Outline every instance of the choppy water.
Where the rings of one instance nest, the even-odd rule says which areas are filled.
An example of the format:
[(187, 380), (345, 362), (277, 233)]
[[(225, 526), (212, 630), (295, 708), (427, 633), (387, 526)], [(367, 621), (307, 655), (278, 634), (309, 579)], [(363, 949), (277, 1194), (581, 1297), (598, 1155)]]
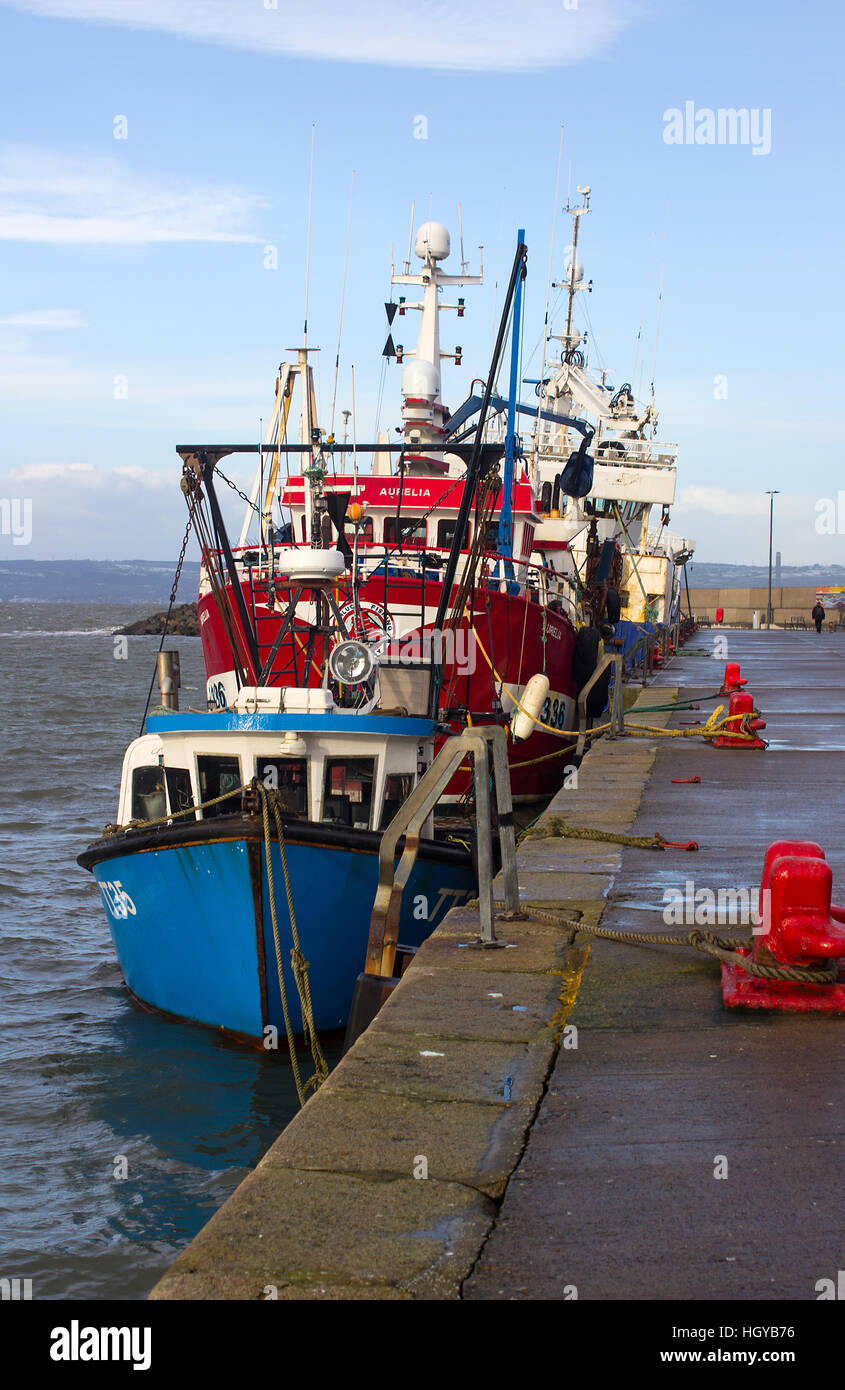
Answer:
[[(261, 1054), (221, 1040), (212, 1033), (142, 1012), (128, 999), (115, 958), (104, 913), (91, 876), (76, 866), (75, 855), (114, 817), (123, 751), (137, 734), (159, 638), (129, 638), (127, 659), (116, 659), (112, 626), (142, 616), (147, 609), (78, 604), (0, 603), (0, 660), (4, 692), (0, 745), (3, 772), (0, 828), (0, 1277), (31, 1278), (33, 1298), (141, 1298), (258, 1159), (297, 1109), (289, 1068), (280, 1054)], [(181, 638), (169, 643), (181, 652), (184, 705), (205, 703), (199, 640)], [(125, 1180), (114, 1177), (121, 1154), (129, 1163)]]

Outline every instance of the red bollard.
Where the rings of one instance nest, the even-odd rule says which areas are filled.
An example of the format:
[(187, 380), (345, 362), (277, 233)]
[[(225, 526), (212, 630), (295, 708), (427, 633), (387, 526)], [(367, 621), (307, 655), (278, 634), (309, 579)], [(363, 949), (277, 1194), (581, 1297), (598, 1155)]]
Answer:
[(776, 860), (783, 857), (803, 857), (824, 860), (826, 856), (823, 849), (817, 842), (786, 840), (779, 840), (771, 844), (766, 852), (761, 879), (761, 887), (758, 902), (758, 916), (764, 917), (765, 894), (770, 885), (771, 868)]
[(653, 667), (656, 669), (661, 669), (664, 664), (659, 643), (656, 643), (653, 648)]
[[(822, 857), (817, 857), (820, 847), (810, 842), (778, 842), (787, 847), (791, 843), (809, 851), (804, 854), (788, 854), (770, 858), (777, 845), (771, 846), (764, 868), (763, 890), (768, 887), (769, 899), (762, 923), (756, 927), (752, 951), (741, 951), (760, 964), (818, 968), (833, 960), (845, 963), (845, 927), (831, 915), (832, 870)], [(722, 964), (722, 1000), (727, 1007), (767, 1008), (790, 1011), (845, 1012), (845, 981), (841, 964), (839, 981), (829, 985), (762, 979), (749, 975), (740, 965)]]
[(738, 691), (747, 684), (747, 679), (740, 676), (740, 666), (738, 662), (727, 662), (725, 668), (725, 672), (722, 686), (719, 693), (722, 694), (728, 694), (734, 691)]
[[(754, 706), (753, 698), (749, 693), (736, 691), (730, 695), (727, 733), (718, 735), (713, 741), (713, 746), (719, 748), (746, 748), (764, 749), (768, 746), (763, 740), (750, 734), (744, 734), (742, 716), (749, 716), (753, 714)], [(745, 724), (745, 731), (756, 731), (766, 728), (766, 721), (749, 718)]]
[[(762, 918), (764, 914), (765, 902), (764, 894), (769, 885), (771, 866), (779, 858), (787, 856), (809, 857), (825, 860), (824, 849), (817, 842), (783, 840), (774, 842), (767, 851), (764, 862), (758, 906), (758, 915)], [(831, 902), (830, 913), (833, 920), (840, 923), (845, 923), (845, 907)]]

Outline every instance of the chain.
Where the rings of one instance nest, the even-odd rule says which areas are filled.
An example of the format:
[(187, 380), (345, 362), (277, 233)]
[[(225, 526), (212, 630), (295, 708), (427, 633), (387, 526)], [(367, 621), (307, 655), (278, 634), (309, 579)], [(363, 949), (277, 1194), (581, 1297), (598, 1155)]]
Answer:
[(260, 510), (256, 503), (253, 502), (218, 466), (215, 470), (215, 476), (220, 478), (258, 515), (260, 515)]
[(170, 595), (169, 603), (171, 611), (176, 598), (182, 570), (186, 554), (189, 537), (193, 522), (193, 506), (191, 506), (185, 531), (178, 559)]

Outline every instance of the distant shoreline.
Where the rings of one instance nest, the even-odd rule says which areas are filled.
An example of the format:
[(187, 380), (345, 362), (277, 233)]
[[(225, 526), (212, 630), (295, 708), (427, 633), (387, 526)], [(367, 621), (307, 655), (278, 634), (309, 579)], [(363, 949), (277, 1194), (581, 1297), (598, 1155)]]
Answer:
[[(144, 608), (154, 617), (168, 606), (175, 563), (142, 560), (114, 561), (75, 560), (39, 561), (15, 558), (0, 559), (0, 602), (54, 602), (104, 604), (120, 607)], [(768, 567), (764, 565), (744, 565), (713, 563), (694, 560), (688, 572), (690, 589), (760, 588), (768, 585)], [(791, 588), (845, 584), (845, 565), (819, 565), (797, 566), (782, 565), (772, 571), (773, 588)], [(176, 601), (182, 606), (192, 604), (198, 592), (200, 567), (199, 561), (185, 560)]]

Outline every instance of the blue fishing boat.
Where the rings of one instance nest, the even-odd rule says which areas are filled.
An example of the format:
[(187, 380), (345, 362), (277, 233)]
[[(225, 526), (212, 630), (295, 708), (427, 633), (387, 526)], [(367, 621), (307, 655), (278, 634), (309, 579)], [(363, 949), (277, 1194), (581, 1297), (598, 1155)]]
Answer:
[[(98, 883), (122, 973), (132, 994), (147, 1006), (260, 1043), (273, 1034), (341, 1029), (347, 1021), (357, 976), (363, 967), (377, 886), (382, 833), (433, 761), (436, 724), (430, 719), (380, 713), (378, 697), (357, 711), (336, 706), (330, 689), (243, 688), (228, 712), (184, 713), (161, 709), (147, 717), (147, 732), (129, 745), (124, 760), (117, 822), (77, 858)], [(411, 947), (419, 945), (452, 906), (467, 900), (478, 890), (467, 835), (436, 834), (429, 817), (403, 897), (398, 939)]]

